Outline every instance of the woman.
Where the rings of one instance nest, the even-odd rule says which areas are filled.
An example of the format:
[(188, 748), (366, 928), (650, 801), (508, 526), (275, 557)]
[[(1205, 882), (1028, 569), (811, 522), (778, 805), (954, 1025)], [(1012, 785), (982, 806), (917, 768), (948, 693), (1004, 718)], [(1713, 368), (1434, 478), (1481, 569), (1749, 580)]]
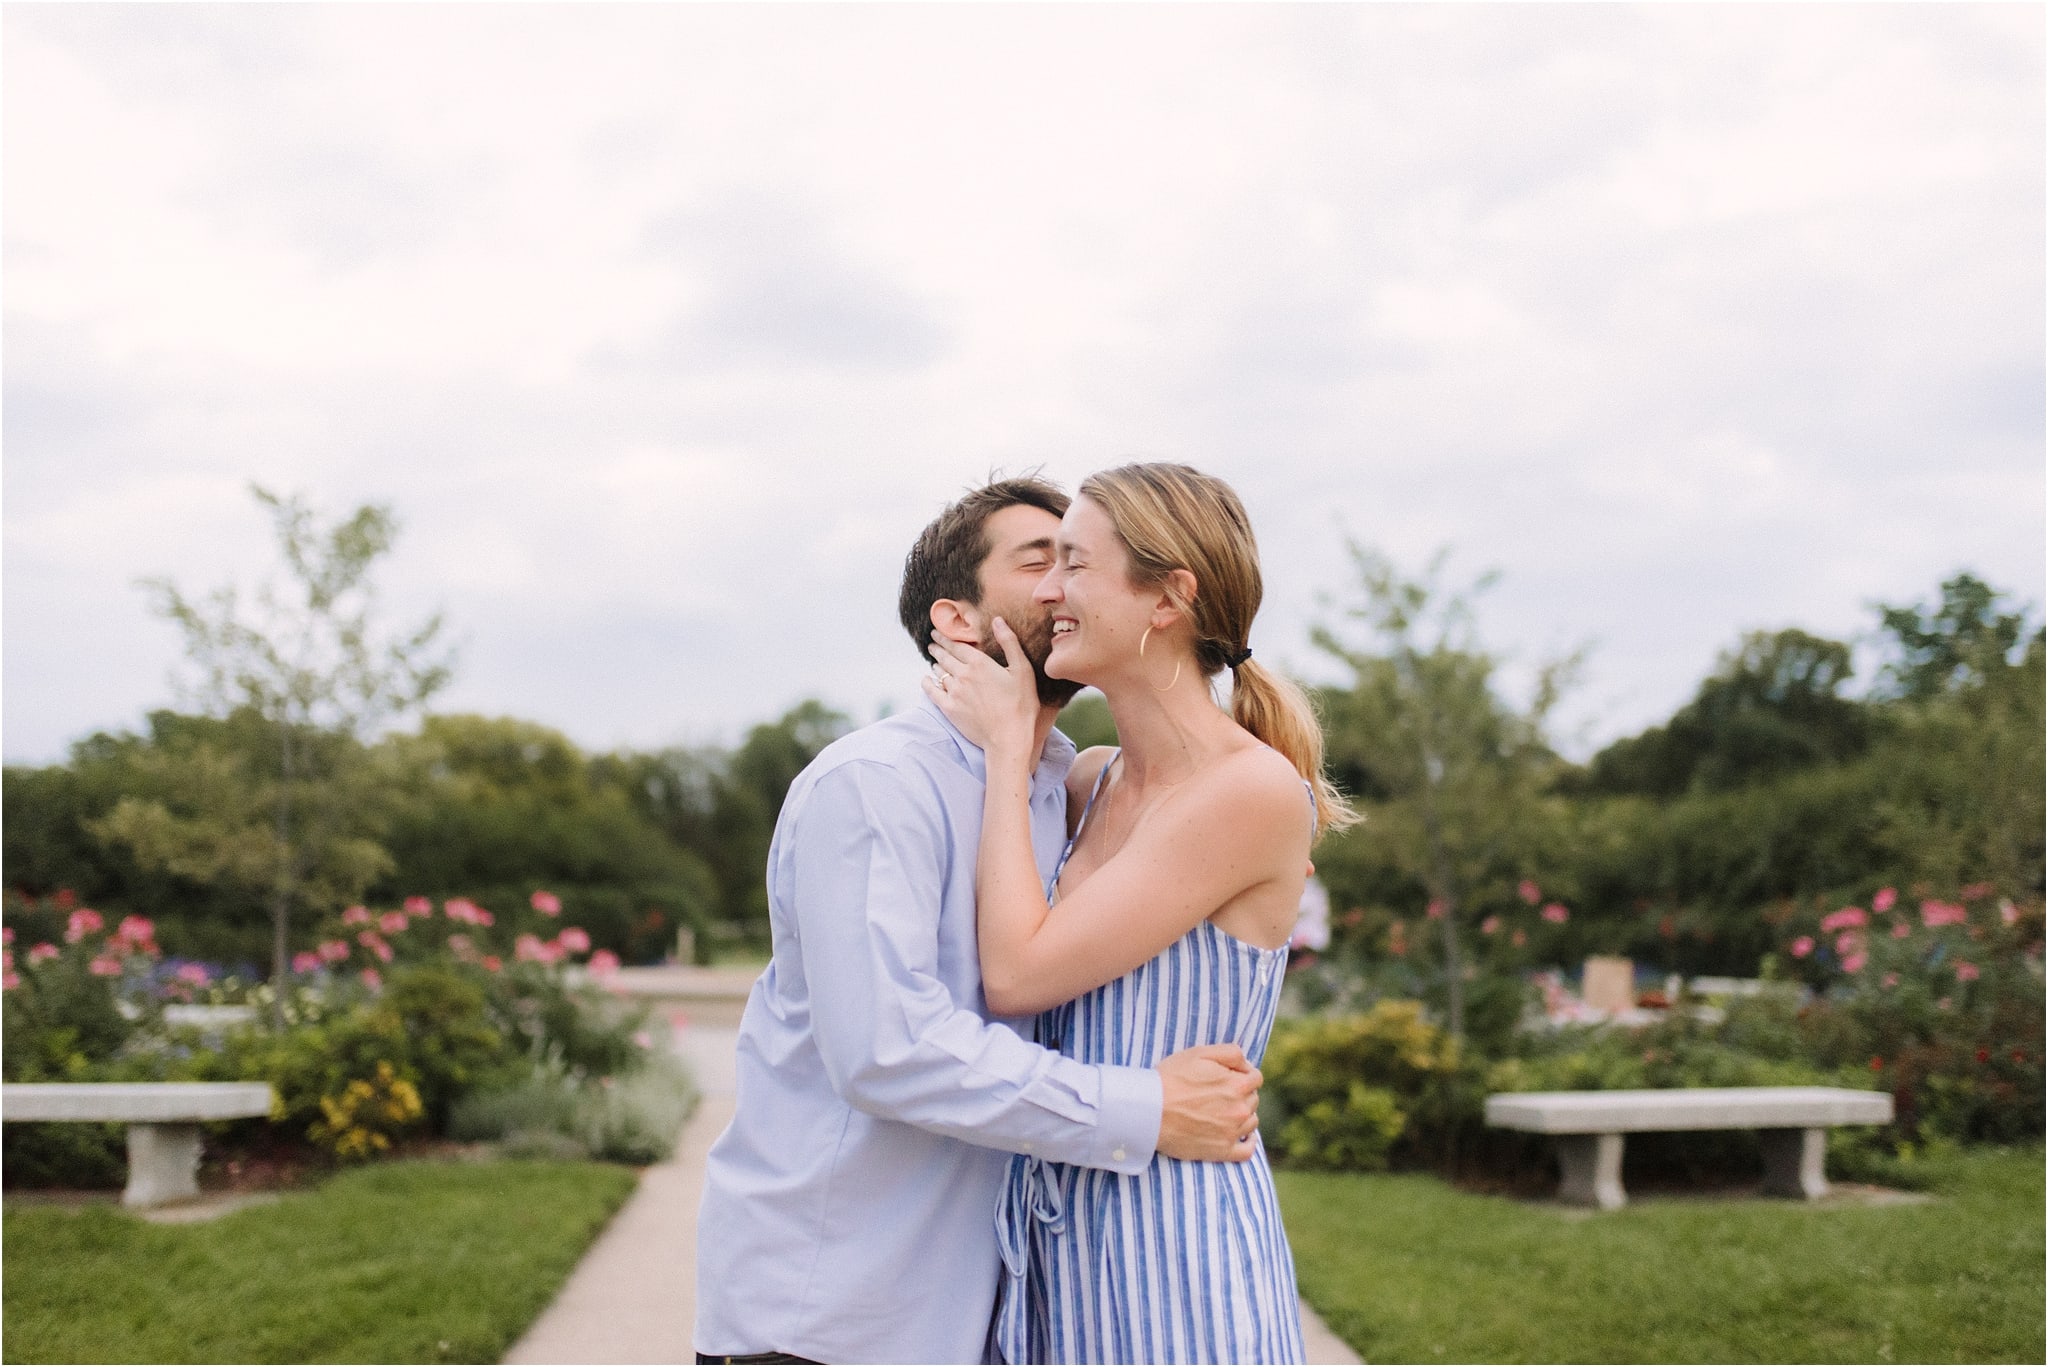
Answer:
[[(1049, 886), (1040, 886), (1027, 828), (1030, 774), (1043, 742), (1032, 671), (1006, 622), (993, 625), (1009, 666), (941, 639), (927, 693), (986, 752), (988, 783), (977, 875), (977, 914), (985, 997), (996, 1015), (1040, 1014), (1040, 1039), (1082, 1061), (1146, 1065), (1193, 1044), (1236, 1042), (1257, 1062), (1277, 1010), (1289, 938), (1315, 833), (1356, 819), (1321, 774), (1321, 734), (1300, 690), (1251, 661), (1248, 634), (1262, 594), (1255, 542), (1241, 503), (1225, 484), (1182, 465), (1141, 463), (1090, 476), (1063, 520), (1056, 561), (1035, 595), (1054, 615), (1048, 676), (1093, 684), (1106, 696), (1123, 748), (1086, 751), (1069, 774), (1070, 841)], [(1006, 1268), (996, 1342), (1008, 1362), (1300, 1362), (1303, 1352), (1292, 1264), (1262, 1147), (1252, 1134), (1247, 1163), (1200, 1164), (1160, 1158), (1136, 1178), (1019, 1157), (997, 1214)], [(1227, 667), (1233, 674), (1229, 713), (1216, 707), (1211, 681)]]

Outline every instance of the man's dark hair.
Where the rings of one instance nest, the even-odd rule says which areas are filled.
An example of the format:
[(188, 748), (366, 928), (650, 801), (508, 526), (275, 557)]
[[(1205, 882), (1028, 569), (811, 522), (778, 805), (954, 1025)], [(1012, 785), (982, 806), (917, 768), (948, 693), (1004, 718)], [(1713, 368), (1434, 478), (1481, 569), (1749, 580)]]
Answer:
[(1040, 508), (1062, 518), (1071, 502), (1069, 496), (1048, 481), (1034, 475), (996, 481), (970, 492), (942, 511), (922, 532), (906, 558), (899, 596), (899, 618), (926, 661), (931, 659), (931, 605), (944, 598), (979, 605), (982, 591), (980, 569), (991, 549), (986, 530), (988, 519), (1005, 508), (1021, 504)]

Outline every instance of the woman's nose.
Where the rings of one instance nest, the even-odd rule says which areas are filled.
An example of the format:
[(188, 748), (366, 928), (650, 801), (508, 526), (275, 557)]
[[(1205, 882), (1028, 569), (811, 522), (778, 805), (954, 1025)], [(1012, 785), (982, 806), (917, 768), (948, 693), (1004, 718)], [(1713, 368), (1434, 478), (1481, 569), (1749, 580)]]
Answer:
[(1052, 604), (1062, 600), (1064, 594), (1058, 582), (1059, 570), (1055, 568), (1042, 577), (1034, 591), (1034, 601), (1041, 604)]

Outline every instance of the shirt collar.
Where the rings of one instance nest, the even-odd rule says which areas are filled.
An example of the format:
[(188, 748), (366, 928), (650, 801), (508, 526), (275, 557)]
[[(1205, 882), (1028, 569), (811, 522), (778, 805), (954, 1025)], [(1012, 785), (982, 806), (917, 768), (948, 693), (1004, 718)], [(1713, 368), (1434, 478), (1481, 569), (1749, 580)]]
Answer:
[[(1033, 785), (1035, 792), (1053, 784), (1063, 784), (1077, 754), (1075, 744), (1055, 726), (1049, 733), (1033, 773)], [(932, 716), (953, 741), (965, 765), (979, 781), (986, 782), (986, 759), (984, 750), (966, 737), (931, 699), (920, 694), (917, 705)]]

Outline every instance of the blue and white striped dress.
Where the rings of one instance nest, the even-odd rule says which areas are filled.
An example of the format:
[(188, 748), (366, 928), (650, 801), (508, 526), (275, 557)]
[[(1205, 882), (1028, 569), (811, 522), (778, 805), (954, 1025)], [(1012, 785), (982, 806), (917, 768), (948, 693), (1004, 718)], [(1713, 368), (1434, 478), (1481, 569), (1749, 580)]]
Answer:
[[(997, 1353), (1008, 1363), (1300, 1363), (1304, 1357), (1294, 1270), (1263, 1145), (1244, 1163), (1200, 1163), (1159, 1156), (1136, 1177), (1018, 1155), (997, 1204), (996, 1225), (1005, 1271), (994, 1328)], [(1277, 1011), (1286, 962), (1286, 948), (1264, 951), (1204, 921), (1149, 962), (1121, 978), (1038, 1016), (1038, 1039), (1081, 1062), (1150, 1067), (1177, 1051), (1198, 1045), (1235, 1042), (1255, 1064), (1262, 1057)], [(1103, 782), (1100, 774), (1075, 835), (1083, 828)]]

